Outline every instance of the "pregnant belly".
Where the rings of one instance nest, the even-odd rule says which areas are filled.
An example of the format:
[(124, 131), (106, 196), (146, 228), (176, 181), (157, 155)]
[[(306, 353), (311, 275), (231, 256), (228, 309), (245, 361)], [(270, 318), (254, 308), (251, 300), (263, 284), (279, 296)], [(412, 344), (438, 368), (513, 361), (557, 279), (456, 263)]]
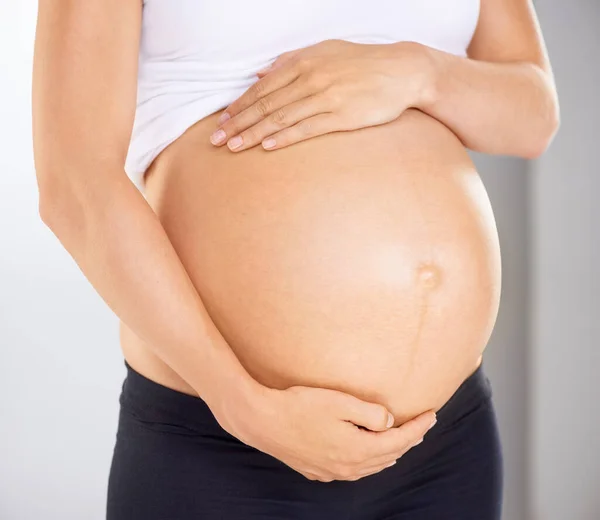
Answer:
[[(207, 143), (218, 113), (209, 116), (192, 127), (159, 156), (147, 174), (147, 199), (157, 213), (214, 322), (246, 369), (264, 385), (281, 388), (296, 384), (341, 389), (367, 400), (385, 403), (400, 421), (429, 408), (439, 408), (478, 364), (496, 319), (500, 296), (500, 252), (493, 214), (482, 182), (460, 141), (445, 126), (419, 111), (409, 110), (394, 122), (357, 131), (329, 134), (269, 153), (258, 147), (235, 154)], [(123, 330), (122, 341), (126, 356), (160, 382), (183, 389), (184, 383), (152, 356), (131, 333)]]

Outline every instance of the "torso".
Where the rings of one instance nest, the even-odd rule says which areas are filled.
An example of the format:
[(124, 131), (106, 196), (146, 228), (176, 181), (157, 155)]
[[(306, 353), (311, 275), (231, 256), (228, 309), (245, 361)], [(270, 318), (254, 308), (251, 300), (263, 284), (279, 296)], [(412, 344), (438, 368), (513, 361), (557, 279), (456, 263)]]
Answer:
[[(365, 399), (388, 405), (399, 421), (443, 404), (478, 365), (496, 319), (500, 296), (500, 250), (493, 214), (483, 184), (461, 142), (444, 124), (412, 108), (391, 123), (350, 132), (330, 133), (270, 153), (257, 147), (236, 154), (208, 143), (219, 113), (212, 114), (191, 127), (160, 154), (146, 173), (146, 198), (155, 210), (214, 321), (246, 369), (264, 385), (281, 388), (296, 384), (341, 389)], [(159, 383), (189, 393), (194, 392), (122, 324), (121, 341), (124, 354), (133, 367)]]
[(125, 167), (127, 172), (138, 185), (141, 175), (162, 149), (180, 136), (187, 127), (234, 101), (257, 80), (256, 71), (271, 63), (282, 53), (311, 45), (326, 39), (341, 39), (361, 44), (386, 44), (402, 41), (413, 41), (457, 55), (464, 55), (477, 25), (480, 0), (336, 0), (268, 0), (213, 2), (202, 0), (144, 0), (138, 74), (138, 99), (131, 143)]
[[(381, 44), (410, 40), (463, 56), (477, 22), (480, 0), (423, 0), (375, 0), (273, 1), (213, 3), (200, 0), (145, 0), (136, 118), (126, 171), (137, 182), (148, 165), (145, 192), (218, 328), (249, 373), (265, 385), (281, 388), (296, 384), (335, 388), (387, 405), (399, 421), (431, 408), (439, 408), (480, 362), (497, 316), (500, 294), (500, 252), (493, 214), (483, 185), (461, 142), (445, 125), (419, 111), (410, 109), (392, 123), (355, 131), (327, 134), (270, 153), (257, 147), (236, 154), (208, 143), (219, 112), (257, 80), (255, 72), (284, 52), (330, 38)], [(159, 383), (192, 394), (192, 390), (123, 324), (120, 339), (126, 359), (134, 368)]]

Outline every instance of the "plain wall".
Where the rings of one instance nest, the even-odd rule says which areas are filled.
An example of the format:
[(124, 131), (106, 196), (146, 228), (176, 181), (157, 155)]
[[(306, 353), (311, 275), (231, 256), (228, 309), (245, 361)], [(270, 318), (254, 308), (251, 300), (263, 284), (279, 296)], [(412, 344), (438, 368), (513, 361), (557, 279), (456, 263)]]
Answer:
[(561, 104), (562, 118), (560, 133), (546, 154), (532, 165), (531, 185), (532, 233), (531, 357), (532, 425), (530, 444), (532, 459), (532, 520), (600, 520), (600, 421), (598, 401), (600, 394), (600, 204), (600, 169), (597, 162), (600, 145), (600, 57), (600, 2), (592, 0), (566, 2), (555, 0), (539, 2), (538, 11), (555, 71)]
[(119, 350), (117, 320), (93, 289), (55, 237), (38, 219), (37, 190), (33, 168), (30, 115), (30, 73), (37, 2), (30, 0), (0, 0), (0, 377), (0, 520), (102, 520), (106, 483), (117, 418), (117, 399), (124, 370)]
[(529, 319), (528, 304), (529, 268), (528, 257), (528, 166), (526, 161), (507, 157), (494, 157), (478, 154), (472, 154), (489, 196), (494, 211), (500, 242), (502, 265), (502, 288), (500, 308), (494, 330), (484, 356), (485, 369), (492, 383), (494, 399), (503, 447), (505, 474), (504, 520), (527, 520), (528, 501), (528, 455), (527, 446), (529, 405), (528, 398), (528, 327)]

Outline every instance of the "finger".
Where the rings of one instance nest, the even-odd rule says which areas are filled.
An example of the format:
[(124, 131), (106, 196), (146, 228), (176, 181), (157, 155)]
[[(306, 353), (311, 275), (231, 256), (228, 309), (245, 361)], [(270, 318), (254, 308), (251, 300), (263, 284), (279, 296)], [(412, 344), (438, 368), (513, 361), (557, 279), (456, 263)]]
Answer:
[(403, 449), (396, 452), (387, 453), (383, 455), (365, 459), (364, 463), (365, 467), (376, 467), (385, 466), (391, 464), (398, 460), (414, 447), (421, 443), (425, 439), (421, 438), (415, 442), (410, 445), (407, 449)]
[(315, 481), (319, 480), (319, 476), (313, 473), (308, 472), (304, 471), (297, 471), (301, 474), (306, 478), (309, 480)]
[(349, 394), (339, 393), (339, 405), (341, 408), (341, 414), (340, 418), (349, 421), (357, 426), (361, 426), (375, 432), (379, 432), (387, 430), (393, 425), (394, 417), (385, 406), (375, 403), (364, 401)]
[(309, 480), (324, 482), (330, 482), (337, 479), (334, 475), (326, 472), (323, 472), (320, 474), (304, 471), (297, 471), (304, 476)]
[(314, 93), (309, 87), (307, 82), (297, 80), (288, 85), (269, 94), (259, 100), (251, 106), (243, 110), (220, 125), (219, 129), (223, 130), (228, 137), (234, 136), (253, 125), (273, 114), (279, 109), (304, 98)]
[(322, 481), (327, 479), (332, 480), (334, 475), (331, 475), (327, 472), (321, 472), (321, 474), (305, 469), (301, 469), (294, 464), (284, 463), (287, 465), (293, 470), (300, 474), (309, 480), (317, 480)]
[[(295, 82), (290, 85), (267, 96), (224, 123), (212, 134), (210, 139), (213, 144), (217, 146), (227, 143), (231, 149), (237, 149), (241, 150), (259, 143), (263, 138), (290, 125), (296, 123), (300, 120), (322, 111), (325, 104), (324, 97), (315, 95), (304, 85)], [(239, 145), (233, 145), (228, 141), (240, 135), (242, 140), (235, 140)], [(266, 122), (259, 131), (254, 127), (262, 122)]]
[[(274, 134), (263, 140), (262, 144), (264, 149), (269, 150), (278, 149), (321, 135), (341, 130), (339, 123), (338, 117), (331, 112), (324, 112), (302, 120), (297, 123)], [(378, 422), (378, 429), (383, 428)]]
[(348, 480), (357, 480), (366, 476), (369, 476), (380, 472), (386, 469), (395, 465), (397, 461), (393, 460), (394, 461), (381, 464), (371, 466), (357, 471), (356, 477)]
[(434, 411), (430, 410), (396, 427), (383, 432), (363, 432), (369, 435), (366, 450), (367, 456), (375, 457), (388, 454), (401, 455), (405, 453), (422, 438), (432, 428), (435, 423), (435, 415)]
[(394, 465), (396, 462), (395, 460), (391, 463), (376, 466), (372, 466), (368, 468), (356, 471), (351, 477), (343, 478), (339, 480), (355, 481), (365, 477), (373, 475), (378, 473)]
[(287, 127), (295, 125), (306, 119), (313, 118), (324, 110), (323, 103), (318, 96), (310, 96), (278, 109), (265, 119), (236, 136), (228, 142), (228, 146), (234, 151), (240, 151), (254, 146), (262, 142), (264, 147), (268, 137), (278, 134)]
[[(230, 118), (232, 118), (247, 108), (253, 105), (260, 99), (275, 91), (288, 85), (300, 76), (300, 69), (297, 65), (297, 60), (289, 60), (270, 73), (261, 78), (251, 85), (242, 95), (229, 105), (225, 111)], [(228, 117), (221, 114), (222, 119)]]

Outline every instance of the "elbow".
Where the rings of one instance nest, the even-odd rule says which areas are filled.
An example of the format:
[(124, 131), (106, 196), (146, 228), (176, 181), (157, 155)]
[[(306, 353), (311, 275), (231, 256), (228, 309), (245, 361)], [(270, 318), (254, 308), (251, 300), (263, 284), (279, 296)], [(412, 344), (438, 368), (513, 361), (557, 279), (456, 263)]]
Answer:
[(125, 177), (120, 169), (111, 164), (101, 164), (94, 168), (78, 165), (68, 164), (59, 164), (49, 168), (36, 168), (36, 173), (38, 189), (38, 214), (40, 219), (56, 235), (74, 232), (85, 227), (89, 219), (104, 216), (113, 203), (116, 191), (122, 188)]
[(47, 227), (52, 228), (60, 198), (64, 187), (60, 185), (65, 183), (58, 172), (65, 170), (59, 164), (45, 153), (40, 152), (40, 147), (34, 138), (33, 156), (34, 162), (34, 170), (37, 183), (38, 193), (38, 215), (41, 220)]
[(537, 117), (538, 121), (536, 125), (537, 131), (533, 133), (534, 137), (522, 141), (528, 143), (528, 146), (521, 157), (528, 159), (537, 159), (545, 153), (553, 141), (560, 127), (560, 109), (557, 94), (554, 88), (547, 87), (544, 96), (547, 100), (544, 108)]
[(44, 192), (40, 191), (39, 193), (38, 206), (38, 214), (40, 219), (46, 226), (52, 230), (54, 229), (54, 223), (56, 219), (56, 216), (59, 211), (57, 211), (57, 205), (56, 200), (48, 195)]
[(57, 194), (58, 190), (55, 182), (48, 173), (43, 173), (36, 169), (37, 182), (38, 186), (38, 214), (42, 222), (51, 229), (57, 212), (57, 207), (59, 206)]
[(123, 168), (112, 157), (100, 158), (92, 155), (72, 157), (49, 157), (45, 154), (35, 153), (34, 147), (34, 161), (38, 192), (38, 215), (42, 222), (56, 235), (77, 231), (86, 225), (89, 215), (103, 215), (108, 207), (113, 202), (115, 191), (121, 188), (126, 177), (123, 173)]
[(558, 110), (557, 108), (551, 115), (544, 119), (544, 121), (537, 133), (536, 138), (527, 140), (528, 146), (521, 154), (522, 158), (533, 160), (542, 156), (549, 148), (559, 130), (560, 124), (560, 118)]
[(58, 175), (42, 171), (36, 170), (38, 189), (38, 215), (42, 222), (56, 234), (57, 227), (62, 223), (72, 221), (70, 217), (74, 204), (73, 189), (65, 179)]
[(530, 160), (534, 160), (539, 158), (547, 151), (551, 144), (557, 131), (558, 127), (553, 131), (549, 132), (545, 134), (534, 142), (530, 143), (530, 146), (526, 149), (520, 154), (522, 158)]
[(73, 185), (65, 180), (55, 180), (51, 182), (47, 179), (39, 185), (38, 214), (40, 219), (66, 249), (73, 247), (83, 240), (88, 223), (86, 213), (84, 201), (77, 194)]

